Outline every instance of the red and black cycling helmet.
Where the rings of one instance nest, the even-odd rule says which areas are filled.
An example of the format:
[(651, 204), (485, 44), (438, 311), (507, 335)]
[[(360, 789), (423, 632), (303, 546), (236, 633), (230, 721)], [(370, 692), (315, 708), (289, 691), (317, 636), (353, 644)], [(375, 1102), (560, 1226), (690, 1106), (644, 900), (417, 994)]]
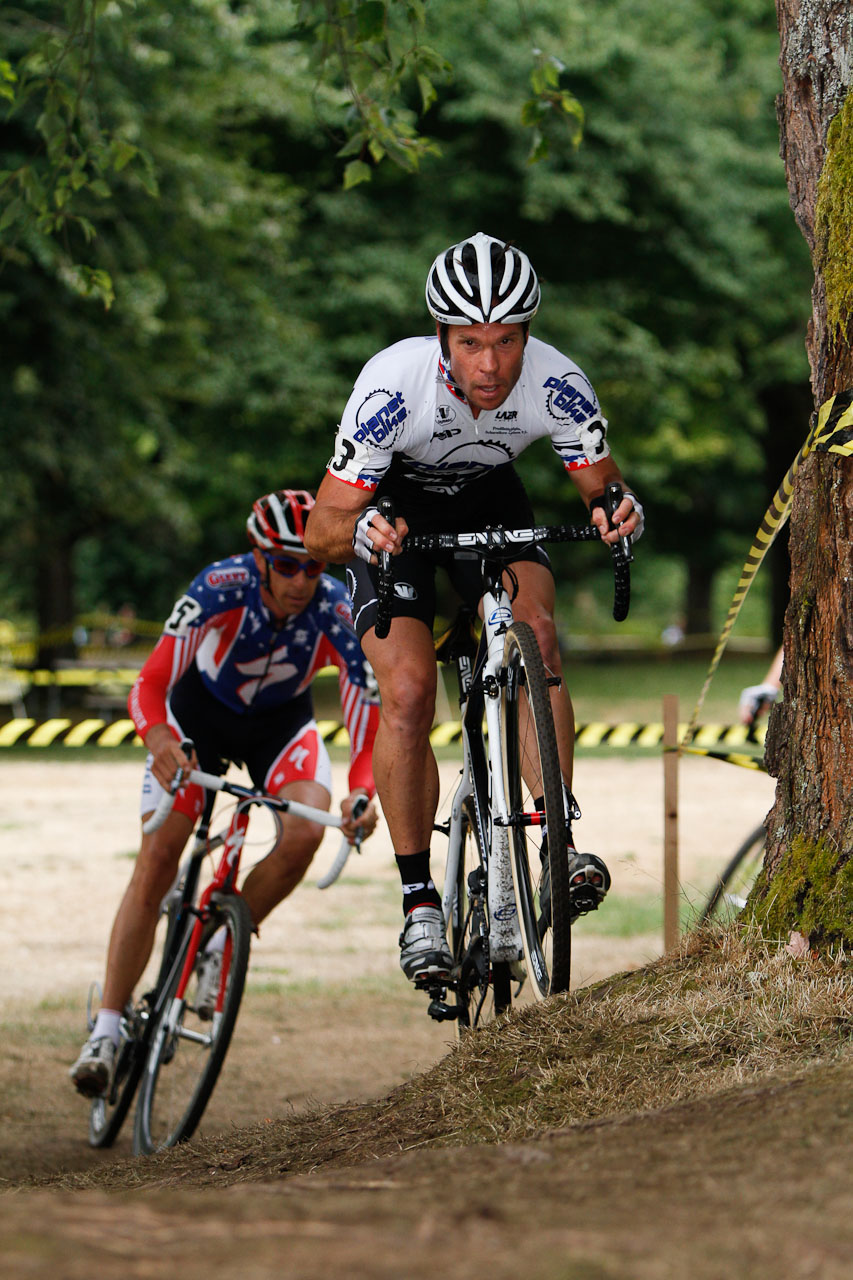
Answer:
[(251, 543), (263, 551), (303, 551), (305, 526), (308, 514), (315, 501), (309, 491), (282, 489), (261, 497), (253, 505), (252, 511), (247, 520), (247, 531)]

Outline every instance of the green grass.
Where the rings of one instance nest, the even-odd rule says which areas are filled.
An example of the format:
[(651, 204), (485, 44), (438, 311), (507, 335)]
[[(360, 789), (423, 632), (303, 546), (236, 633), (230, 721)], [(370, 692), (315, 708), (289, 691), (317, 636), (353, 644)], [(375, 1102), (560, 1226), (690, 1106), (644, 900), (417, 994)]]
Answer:
[(618, 895), (614, 892), (608, 895), (606, 901), (597, 912), (591, 913), (579, 923), (578, 929), (586, 933), (597, 936), (627, 938), (648, 933), (660, 932), (663, 924), (663, 906), (660, 894), (637, 895)]

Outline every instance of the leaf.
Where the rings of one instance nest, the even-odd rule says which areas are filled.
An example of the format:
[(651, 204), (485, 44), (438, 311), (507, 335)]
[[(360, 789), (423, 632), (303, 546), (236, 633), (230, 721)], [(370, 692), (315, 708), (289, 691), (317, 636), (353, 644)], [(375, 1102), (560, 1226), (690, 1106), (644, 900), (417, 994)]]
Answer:
[(364, 182), (369, 182), (372, 177), (371, 167), (361, 160), (355, 160), (348, 163), (345, 168), (343, 183), (344, 190), (348, 190)]
[(14, 223), (25, 210), (24, 202), (21, 197), (15, 197), (7, 206), (0, 217), (0, 232), (5, 230)]
[(418, 74), (417, 79), (418, 84), (421, 94), (422, 106), (424, 113), (437, 100), (437, 92), (431, 79), (427, 76), (423, 74)]
[(117, 172), (122, 171), (130, 161), (136, 157), (139, 153), (139, 149), (135, 146), (123, 139), (115, 138), (110, 146), (112, 168)]
[(788, 954), (797, 959), (803, 959), (808, 958), (810, 954), (809, 939), (802, 934), (796, 931), (792, 931), (785, 949)]

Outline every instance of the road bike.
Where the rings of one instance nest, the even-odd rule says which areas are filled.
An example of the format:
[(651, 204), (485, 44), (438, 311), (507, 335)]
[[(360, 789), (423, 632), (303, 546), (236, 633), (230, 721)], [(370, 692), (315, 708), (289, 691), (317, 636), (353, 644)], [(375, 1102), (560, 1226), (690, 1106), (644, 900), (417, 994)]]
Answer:
[[(437, 657), (455, 666), (459, 688), (462, 764), (447, 823), (434, 827), (447, 841), (442, 907), (454, 964), (449, 980), (424, 979), (415, 983), (430, 995), (429, 1015), (438, 1020), (452, 1019), (463, 1032), (505, 1012), (527, 983), (536, 1000), (569, 989), (571, 969), (571, 925), (582, 901), (572, 904), (566, 834), (566, 821), (581, 815), (563, 787), (550, 695), (561, 679), (546, 669), (532, 627), (513, 618), (512, 603), (517, 587), (510, 562), (523, 549), (548, 543), (601, 540), (597, 527), (561, 525), (516, 529), (496, 527), (473, 533), (408, 534), (403, 547), (428, 553), (443, 552), (478, 562), (481, 580), (481, 632), (475, 638), (473, 613), (463, 609), (437, 647)], [(611, 548), (615, 582), (613, 616), (619, 622), (627, 615), (630, 598), (631, 539), (623, 538)], [(380, 558), (376, 636), (388, 635), (394, 587), (393, 558), (384, 553)], [(611, 485), (605, 497), (609, 519), (622, 500), (621, 486)], [(393, 524), (394, 510), (385, 498), (378, 509)]]
[[(275, 816), (286, 813), (329, 827), (341, 827), (341, 816), (258, 790), (251, 790), (198, 769), (179, 774), (142, 829), (147, 833), (157, 829), (171, 810), (178, 789), (185, 781), (206, 788), (205, 806), (190, 850), (161, 906), (158, 974), (153, 984), (123, 1010), (115, 1066), (106, 1095), (91, 1101), (88, 1138), (93, 1147), (108, 1147), (115, 1141), (138, 1090), (133, 1137), (133, 1154), (150, 1154), (189, 1139), (199, 1123), (219, 1076), (236, 1022), (245, 983), (253, 926), (247, 905), (236, 885), (252, 809), (263, 808)], [(200, 962), (210, 938), (224, 928), (221, 978), (212, 1017), (205, 1017), (195, 1008)], [(220, 791), (237, 799), (226, 826), (212, 835), (210, 830), (216, 796)], [(206, 856), (222, 849), (211, 882), (199, 893), (202, 866)], [(366, 806), (367, 800), (355, 804), (352, 815), (357, 818)], [(93, 1026), (90, 992), (89, 1027)]]

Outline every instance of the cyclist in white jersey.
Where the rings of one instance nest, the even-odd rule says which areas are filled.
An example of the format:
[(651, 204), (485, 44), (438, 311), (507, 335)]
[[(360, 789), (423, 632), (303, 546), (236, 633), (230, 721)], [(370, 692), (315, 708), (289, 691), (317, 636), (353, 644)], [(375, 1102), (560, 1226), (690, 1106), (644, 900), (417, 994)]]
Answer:
[[(434, 713), (436, 668), (432, 637), (435, 568), (441, 557), (401, 551), (406, 532), (473, 529), (499, 523), (524, 527), (536, 521), (513, 462), (534, 439), (547, 436), (607, 543), (643, 532), (643, 507), (629, 490), (615, 513), (616, 530), (610, 530), (602, 496), (609, 483), (625, 484), (606, 443), (607, 425), (590, 382), (579, 367), (556, 349), (528, 336), (529, 321), (539, 306), (539, 283), (527, 256), (513, 246), (479, 232), (439, 254), (428, 273), (426, 303), (436, 323), (436, 337), (404, 339), (376, 355), (362, 370), (342, 416), (332, 457), (319, 490), (305, 544), (309, 554), (347, 564), (355, 627), (380, 686), (381, 718), (374, 749), (374, 775), (402, 877), (405, 926), (401, 937), (401, 966), (409, 979), (444, 975), (452, 965), (437, 892), (429, 873), (429, 845), (438, 798), (438, 771), (429, 738)], [(554, 620), (555, 586), (546, 553), (535, 547), (513, 561), (515, 617), (533, 626), (547, 669), (559, 676), (561, 664)], [(573, 902), (578, 911), (599, 906), (611, 881), (602, 859), (575, 850), (569, 821), (567, 829)], [(571, 793), (575, 716), (563, 681), (551, 691), (568, 815), (577, 811)], [(382, 551), (398, 556), (391, 629), (387, 640), (375, 639), (375, 566)], [(472, 604), (477, 587), (459, 562), (445, 565), (462, 597)], [(378, 513), (377, 501), (386, 495), (393, 500), (397, 517), (393, 526)]]

